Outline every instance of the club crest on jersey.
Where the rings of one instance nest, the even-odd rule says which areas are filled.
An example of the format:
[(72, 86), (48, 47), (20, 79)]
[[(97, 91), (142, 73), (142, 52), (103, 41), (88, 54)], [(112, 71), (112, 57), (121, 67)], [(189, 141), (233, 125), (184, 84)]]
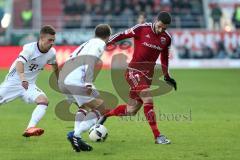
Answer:
[(161, 44), (165, 45), (166, 43), (166, 38), (165, 37), (161, 37), (160, 40)]

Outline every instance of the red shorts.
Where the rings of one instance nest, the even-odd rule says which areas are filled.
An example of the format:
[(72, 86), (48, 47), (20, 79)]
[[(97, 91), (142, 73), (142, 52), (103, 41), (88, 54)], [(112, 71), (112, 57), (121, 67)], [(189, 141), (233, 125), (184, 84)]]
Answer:
[(150, 78), (145, 74), (142, 72), (137, 70), (127, 69), (126, 74), (125, 72), (125, 77), (127, 81), (130, 86), (130, 90), (129, 97), (138, 101), (142, 102), (141, 98), (139, 96), (139, 92), (145, 89), (150, 88), (152, 82), (152, 78)]

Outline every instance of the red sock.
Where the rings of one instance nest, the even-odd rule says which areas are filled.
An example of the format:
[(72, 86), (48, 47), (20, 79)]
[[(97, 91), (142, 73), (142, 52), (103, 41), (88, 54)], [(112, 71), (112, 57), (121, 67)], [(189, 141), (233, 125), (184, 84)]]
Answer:
[(158, 127), (157, 125), (155, 113), (153, 109), (153, 104), (151, 103), (147, 103), (145, 104), (144, 105), (144, 112), (146, 119), (147, 119), (150, 126), (152, 130), (153, 134), (155, 138), (159, 136), (160, 134), (160, 130), (159, 132)]
[(112, 116), (122, 116), (126, 115), (126, 105), (120, 105), (118, 106), (114, 109), (105, 114), (105, 116), (109, 117)]

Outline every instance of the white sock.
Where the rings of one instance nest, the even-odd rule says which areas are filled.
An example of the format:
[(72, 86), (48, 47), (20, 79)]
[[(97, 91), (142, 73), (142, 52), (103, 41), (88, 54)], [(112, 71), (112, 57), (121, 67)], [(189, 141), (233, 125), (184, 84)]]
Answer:
[(87, 113), (87, 111), (83, 109), (79, 109), (77, 113), (76, 112), (74, 127), (74, 136), (79, 137), (78, 131), (81, 123), (84, 119)]
[(42, 104), (39, 104), (34, 110), (32, 114), (32, 116), (27, 128), (27, 129), (31, 127), (35, 127), (40, 120), (41, 120), (45, 113), (47, 108), (47, 106)]
[(86, 131), (90, 129), (93, 125), (95, 125), (97, 121), (99, 118), (100, 113), (95, 111), (93, 112), (89, 112), (84, 119), (80, 124), (78, 128), (75, 130), (74, 135), (74, 136), (81, 137), (81, 134)]

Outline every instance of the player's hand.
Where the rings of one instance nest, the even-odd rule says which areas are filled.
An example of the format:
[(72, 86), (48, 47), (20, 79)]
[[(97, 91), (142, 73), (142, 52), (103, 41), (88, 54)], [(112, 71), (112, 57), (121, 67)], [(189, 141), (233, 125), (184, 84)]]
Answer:
[(29, 85), (28, 81), (24, 81), (26, 80), (22, 81), (22, 87), (26, 90), (27, 90)]
[(92, 85), (86, 85), (87, 90), (87, 94), (90, 95), (92, 94)]
[(164, 79), (167, 83), (168, 84), (172, 86), (172, 88), (173, 86), (176, 91), (177, 89), (177, 84), (175, 80), (173, 78), (169, 77), (164, 77)]

